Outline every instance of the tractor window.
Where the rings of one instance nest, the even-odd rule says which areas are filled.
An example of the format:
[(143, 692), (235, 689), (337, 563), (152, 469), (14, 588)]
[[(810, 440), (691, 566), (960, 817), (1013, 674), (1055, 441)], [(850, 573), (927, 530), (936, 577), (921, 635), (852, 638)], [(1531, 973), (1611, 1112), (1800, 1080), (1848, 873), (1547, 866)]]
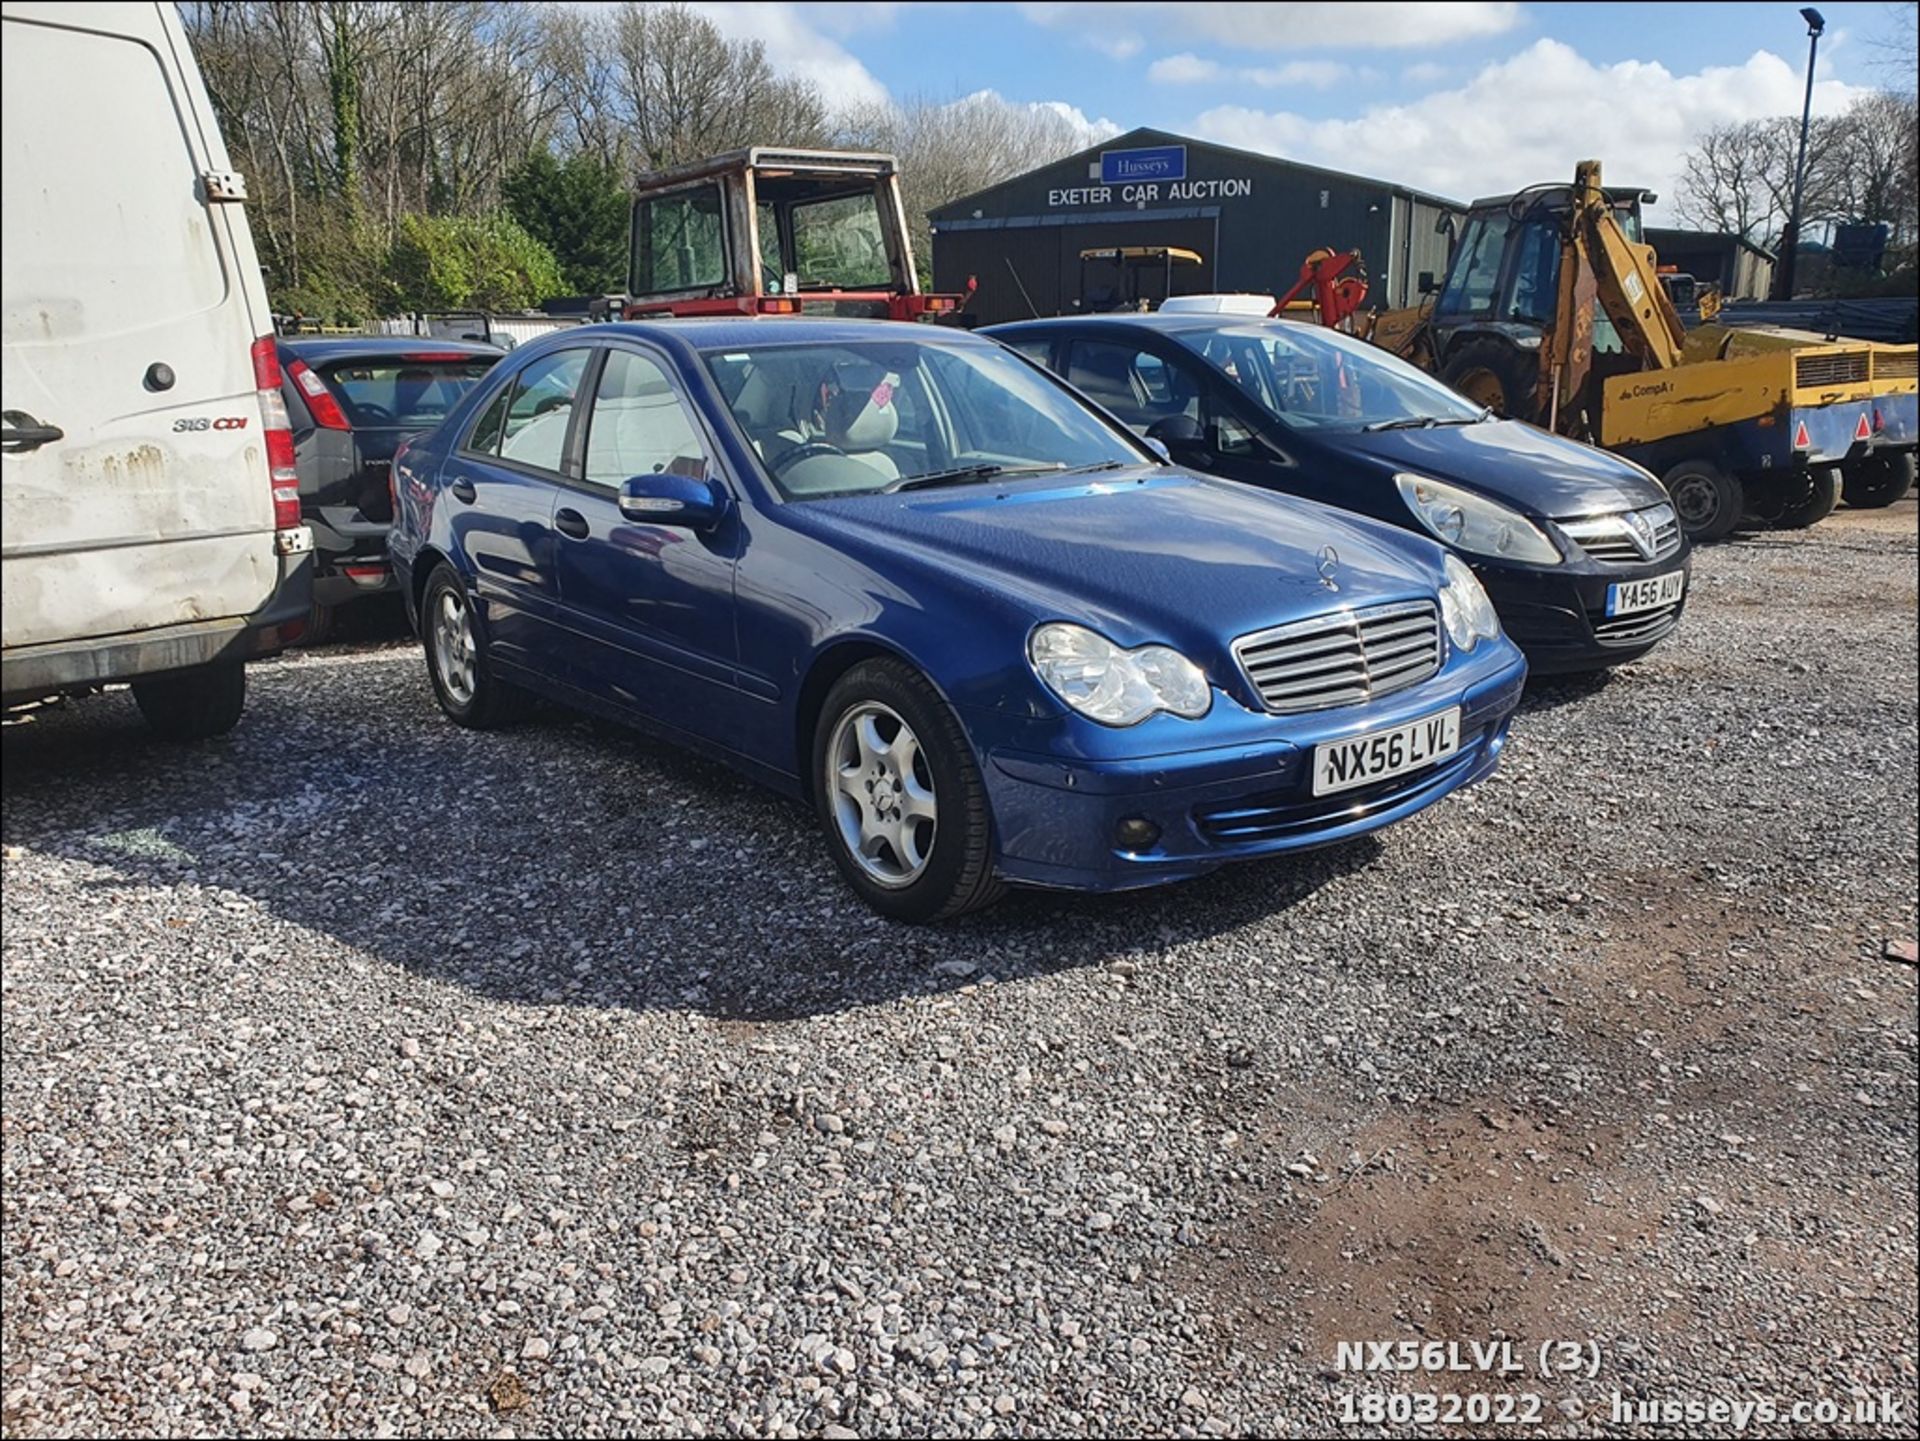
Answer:
[(1542, 217), (1529, 221), (1523, 226), (1517, 248), (1512, 295), (1507, 318), (1550, 323), (1554, 317), (1560, 256), (1560, 239), (1558, 226), (1553, 220)]
[(792, 206), (789, 212), (796, 268), (802, 290), (890, 287), (892, 276), (876, 194), (870, 191)]
[(633, 293), (643, 295), (675, 292), (719, 286), (727, 279), (721, 192), (715, 184), (641, 200), (636, 207), (634, 230)]
[(1511, 222), (1505, 209), (1471, 217), (1468, 222), (1443, 289), (1436, 304), (1436, 313), (1444, 315), (1484, 315), (1491, 314), (1507, 237)]

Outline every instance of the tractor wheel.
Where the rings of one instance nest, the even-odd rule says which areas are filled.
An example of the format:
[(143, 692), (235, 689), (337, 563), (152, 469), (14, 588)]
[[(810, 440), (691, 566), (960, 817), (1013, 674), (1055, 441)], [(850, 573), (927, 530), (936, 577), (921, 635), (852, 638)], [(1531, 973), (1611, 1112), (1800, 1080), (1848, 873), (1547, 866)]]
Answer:
[(1836, 467), (1817, 467), (1801, 473), (1797, 478), (1800, 483), (1790, 489), (1786, 504), (1771, 520), (1778, 529), (1802, 529), (1812, 526), (1828, 516), (1838, 504), (1842, 489), (1841, 471)]
[(1850, 506), (1858, 508), (1882, 508), (1893, 504), (1904, 497), (1914, 485), (1916, 476), (1916, 457), (1913, 451), (1899, 452), (1879, 452), (1845, 467), (1843, 473), (1843, 497)]
[(1678, 462), (1661, 476), (1683, 528), (1690, 540), (1701, 542), (1720, 539), (1730, 533), (1744, 516), (1745, 492), (1740, 479), (1711, 461), (1695, 459)]
[(1469, 400), (1492, 409), (1499, 416), (1530, 422), (1536, 419), (1534, 392), (1538, 371), (1538, 359), (1498, 340), (1483, 339), (1469, 342), (1460, 347), (1441, 369), (1440, 379)]

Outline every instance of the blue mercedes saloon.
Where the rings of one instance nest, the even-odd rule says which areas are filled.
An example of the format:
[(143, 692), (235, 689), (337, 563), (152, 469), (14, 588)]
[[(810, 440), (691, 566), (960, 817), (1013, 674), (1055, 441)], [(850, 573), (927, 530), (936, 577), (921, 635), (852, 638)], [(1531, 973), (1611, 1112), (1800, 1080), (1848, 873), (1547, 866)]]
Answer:
[(847, 882), (878, 912), (907, 921), (941, 919), (987, 903), (1010, 883), (1101, 892), (1194, 876), (1228, 862), (1338, 841), (1389, 825), (1493, 770), (1527, 671), (1470, 570), (1431, 540), (1325, 507), (1180, 470), (1061, 382), (990, 341), (961, 331), (878, 321), (745, 319), (643, 322), (569, 329), (515, 350), (430, 434), (395, 460), (392, 558), (441, 708), (458, 725), (498, 727), (541, 696), (644, 728), (729, 763), (812, 805)]

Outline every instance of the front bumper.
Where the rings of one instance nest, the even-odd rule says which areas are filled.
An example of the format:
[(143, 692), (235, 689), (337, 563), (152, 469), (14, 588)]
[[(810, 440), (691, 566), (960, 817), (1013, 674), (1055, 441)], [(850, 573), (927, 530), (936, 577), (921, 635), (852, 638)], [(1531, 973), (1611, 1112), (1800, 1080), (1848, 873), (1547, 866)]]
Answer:
[[(1470, 664), (1451, 666), (1427, 682), (1366, 705), (1284, 717), (1259, 717), (1260, 739), (1169, 754), (1119, 759), (1056, 756), (1007, 746), (988, 747), (983, 768), (996, 831), (999, 874), (1014, 883), (1058, 889), (1114, 892), (1203, 875), (1225, 863), (1333, 844), (1382, 828), (1489, 774), (1497, 763), (1528, 672), (1524, 659), (1510, 646), (1494, 642)], [(1441, 765), (1317, 800), (1311, 793), (1311, 758), (1315, 744), (1393, 726), (1457, 705), (1462, 709), (1460, 749)], [(1116, 834), (1122, 822), (1141, 819), (1158, 829), (1157, 840), (1139, 851), (1122, 847)]]
[[(1691, 550), (1685, 549), (1667, 559), (1634, 566), (1600, 566), (1589, 562), (1549, 568), (1474, 568), (1495, 606), (1508, 637), (1524, 651), (1534, 674), (1600, 669), (1640, 657), (1676, 629), (1691, 590)], [(1677, 604), (1624, 617), (1609, 617), (1606, 612), (1608, 588), (1615, 584), (1665, 575), (1677, 569), (1688, 574), (1687, 590)]]

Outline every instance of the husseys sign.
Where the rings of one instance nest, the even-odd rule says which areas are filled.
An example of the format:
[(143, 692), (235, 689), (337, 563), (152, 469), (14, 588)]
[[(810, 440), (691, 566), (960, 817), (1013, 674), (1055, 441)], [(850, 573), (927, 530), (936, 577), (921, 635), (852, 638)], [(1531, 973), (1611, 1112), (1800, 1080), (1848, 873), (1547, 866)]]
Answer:
[(1184, 145), (1103, 151), (1098, 162), (1089, 164), (1089, 186), (1049, 189), (1048, 204), (1053, 207), (1183, 201), (1248, 197), (1253, 189), (1251, 178), (1195, 180), (1187, 179), (1187, 151)]

